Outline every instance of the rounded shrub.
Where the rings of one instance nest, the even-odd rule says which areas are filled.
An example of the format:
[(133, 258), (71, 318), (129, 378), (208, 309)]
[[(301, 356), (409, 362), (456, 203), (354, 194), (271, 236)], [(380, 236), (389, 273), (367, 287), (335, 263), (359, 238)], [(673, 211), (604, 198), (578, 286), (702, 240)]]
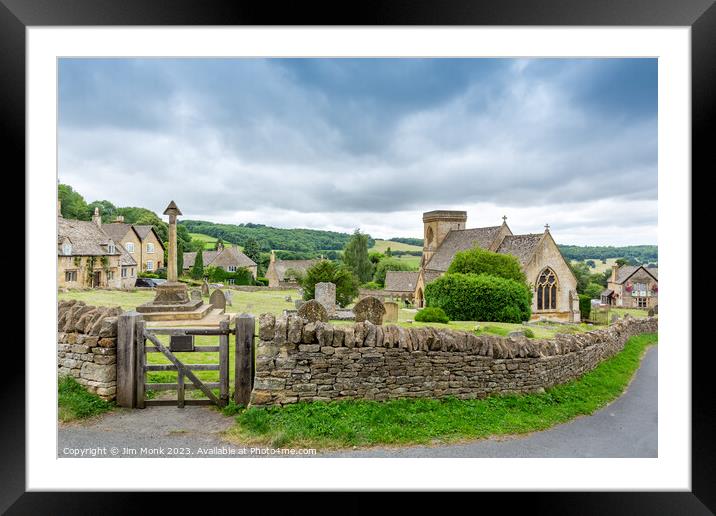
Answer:
[(456, 273), (445, 275), (428, 284), (425, 289), (426, 306), (442, 308), (450, 320), (479, 321), (488, 321), (518, 323), (530, 319), (532, 293), (528, 286), (521, 282), (510, 279), (484, 274), (469, 274)]
[(426, 307), (415, 314), (414, 320), (420, 322), (434, 322), (446, 324), (449, 322), (449, 318), (444, 311), (444, 310), (438, 307)]
[(525, 275), (522, 271), (519, 262), (516, 257), (508, 254), (500, 254), (477, 247), (468, 250), (457, 252), (454, 257), (447, 271), (448, 274), (456, 273), (469, 274), (486, 274), (525, 283), (526, 279)]

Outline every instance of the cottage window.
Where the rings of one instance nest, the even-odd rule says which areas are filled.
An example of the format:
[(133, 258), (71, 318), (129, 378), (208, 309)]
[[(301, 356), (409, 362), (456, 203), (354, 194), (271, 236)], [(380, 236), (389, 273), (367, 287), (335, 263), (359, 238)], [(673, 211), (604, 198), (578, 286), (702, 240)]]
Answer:
[(539, 275), (536, 288), (537, 300), (537, 310), (552, 310), (556, 309), (557, 303), (557, 279), (556, 275), (552, 269), (547, 268)]
[(122, 278), (126, 278), (128, 274), (128, 269), (124, 267), (122, 267), (121, 270), (121, 276)]
[(147, 253), (154, 253), (154, 244), (152, 243), (147, 243)]
[(68, 282), (73, 282), (77, 281), (77, 271), (66, 271), (65, 274), (65, 281)]
[(107, 280), (113, 280), (114, 278), (114, 271), (107, 271)]
[(640, 308), (647, 308), (647, 298), (643, 297), (639, 297), (638, 299), (637, 297), (637, 307)]
[(129, 242), (125, 244), (126, 250), (130, 253), (134, 253), (135, 249), (134, 244), (133, 242)]
[(131, 274), (130, 272), (131, 277), (134, 277), (135, 275), (135, 268), (133, 268), (135, 267), (131, 268)]
[(111, 254), (115, 254), (116, 252), (116, 246), (112, 243), (110, 242), (108, 245), (108, 253)]
[(235, 284), (235, 280), (232, 278), (230, 278), (227, 280), (228, 284), (232, 285)]
[(227, 271), (230, 272), (236, 272), (237, 268), (236, 266), (227, 266)]
[(154, 264), (152, 260), (148, 260), (146, 263), (146, 269), (147, 271), (151, 271), (154, 270)]
[(63, 254), (68, 256), (72, 254), (72, 245), (69, 243), (64, 243), (63, 246)]

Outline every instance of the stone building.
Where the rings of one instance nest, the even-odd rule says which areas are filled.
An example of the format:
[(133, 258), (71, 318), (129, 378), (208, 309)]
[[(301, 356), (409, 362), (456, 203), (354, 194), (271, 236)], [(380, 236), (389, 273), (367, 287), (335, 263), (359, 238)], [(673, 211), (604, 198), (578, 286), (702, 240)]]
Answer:
[(621, 307), (651, 309), (658, 304), (658, 268), (647, 268), (643, 266), (633, 266), (627, 265), (621, 266), (613, 265), (611, 277), (607, 284), (607, 288), (601, 293), (601, 302), (608, 305)]
[(165, 247), (152, 225), (141, 225), (124, 223), (123, 216), (118, 216), (114, 221), (103, 225), (103, 229), (115, 242), (119, 242), (133, 258), (137, 262), (138, 268), (138, 272), (153, 272), (165, 265), (163, 262)]
[(386, 271), (384, 291), (386, 297), (399, 299), (412, 302), (414, 298), (419, 272), (407, 271)]
[(57, 240), (58, 250), (58, 287), (69, 288), (132, 288), (136, 280), (137, 263), (121, 244), (115, 240), (103, 230), (99, 213), (96, 208), (92, 221), (85, 221), (66, 219), (60, 215), (58, 207)]
[(272, 251), (268, 268), (265, 276), (269, 282), (268, 286), (273, 288), (280, 287), (294, 288), (298, 285), (291, 273), (296, 272), (300, 274), (305, 274), (307, 270), (318, 262), (318, 259), (302, 260), (276, 260), (274, 251)]
[(425, 303), (424, 294), (425, 286), (446, 272), (457, 252), (479, 247), (494, 252), (513, 255), (517, 258), (533, 292), (532, 317), (575, 322), (580, 318), (576, 288), (577, 280), (552, 237), (547, 224), (543, 233), (514, 235), (506, 223), (506, 216), (500, 226), (466, 229), (467, 215), (465, 211), (437, 210), (423, 213), (424, 235), (424, 248), (414, 294), (415, 306), (422, 307)]
[[(219, 243), (219, 250), (202, 251), (203, 267), (219, 267), (229, 272), (235, 272), (241, 268), (247, 268), (251, 273), (255, 280), (257, 276), (257, 264), (236, 247), (226, 247)], [(183, 270), (188, 273), (193, 266), (196, 260), (197, 252), (185, 252), (183, 255)]]

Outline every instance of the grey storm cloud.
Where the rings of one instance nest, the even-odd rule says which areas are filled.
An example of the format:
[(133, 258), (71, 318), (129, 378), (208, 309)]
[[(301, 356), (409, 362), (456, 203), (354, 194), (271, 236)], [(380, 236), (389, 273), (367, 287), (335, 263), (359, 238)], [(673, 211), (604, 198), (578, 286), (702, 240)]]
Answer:
[[(388, 214), (485, 203), (515, 209), (584, 203), (657, 201), (656, 60), (349, 59), (345, 60), (198, 59), (65, 59), (60, 62), (59, 101), (59, 177), (90, 199), (107, 199), (121, 205), (147, 206), (158, 211), (166, 196), (184, 200), (186, 212), (229, 221), (234, 214), (292, 212), (298, 226), (309, 214), (366, 213)], [(654, 210), (634, 214), (634, 223), (657, 225)], [(609, 212), (591, 224), (610, 225)]]

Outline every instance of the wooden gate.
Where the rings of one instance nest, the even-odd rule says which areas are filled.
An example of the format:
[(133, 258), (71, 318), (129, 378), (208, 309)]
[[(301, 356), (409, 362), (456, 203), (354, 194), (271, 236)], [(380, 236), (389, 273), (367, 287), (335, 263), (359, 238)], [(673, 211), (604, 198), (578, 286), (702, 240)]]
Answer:
[[(235, 402), (245, 406), (249, 403), (254, 377), (254, 339), (255, 321), (253, 316), (244, 314), (233, 319), (221, 322), (219, 327), (192, 328), (188, 327), (148, 327), (138, 312), (128, 312), (121, 315), (118, 322), (117, 375), (117, 404), (121, 406), (141, 408), (154, 405), (202, 405), (213, 404), (225, 407), (230, 399), (229, 354), (229, 335), (236, 334), (234, 397)], [(177, 371), (177, 383), (147, 383), (147, 371)], [(218, 354), (216, 363), (191, 363), (185, 358), (178, 358), (176, 352), (189, 356), (196, 352)], [(153, 391), (176, 391), (176, 399), (146, 399), (146, 394), (149, 389)], [(219, 382), (210, 382), (199, 379), (194, 371), (219, 371)], [(193, 345), (194, 336), (218, 336), (218, 345)], [(147, 353), (160, 353), (169, 360), (170, 364), (147, 364)], [(200, 399), (186, 399), (186, 390), (200, 390), (206, 398)], [(169, 336), (172, 344), (164, 343), (159, 339), (161, 335)]]

